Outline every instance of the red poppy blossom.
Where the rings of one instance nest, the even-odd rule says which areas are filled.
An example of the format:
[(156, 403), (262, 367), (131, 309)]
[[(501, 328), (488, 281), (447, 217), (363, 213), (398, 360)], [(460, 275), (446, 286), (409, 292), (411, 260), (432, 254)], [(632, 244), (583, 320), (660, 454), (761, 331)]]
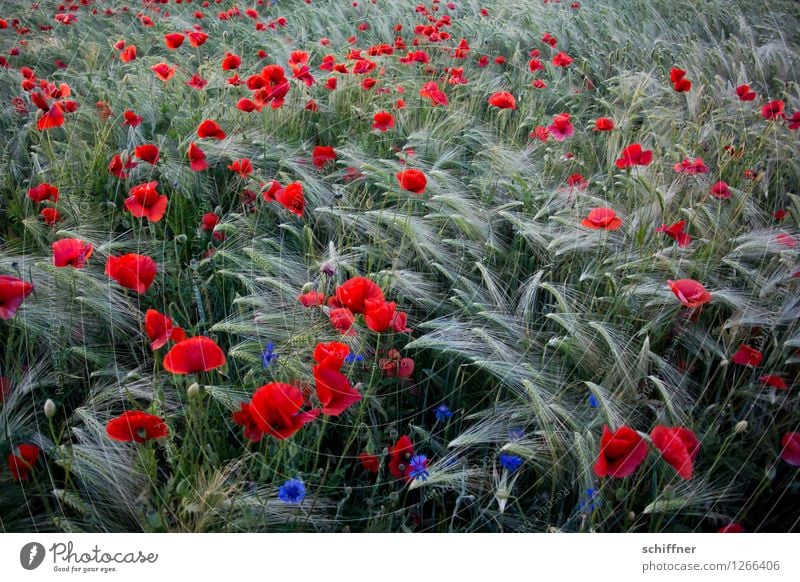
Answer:
[(165, 356), (163, 362), (164, 369), (174, 374), (186, 374), (209, 371), (223, 366), (226, 362), (225, 356), (221, 349), (212, 339), (202, 336), (196, 336), (179, 342), (173, 346)]
[(639, 466), (647, 455), (648, 449), (646, 441), (634, 430), (627, 426), (623, 426), (613, 432), (604, 424), (599, 455), (593, 467), (594, 473), (599, 477), (608, 476), (618, 478), (623, 478), (632, 474)]
[(489, 105), (502, 109), (509, 109), (516, 110), (516, 101), (513, 95), (509, 92), (505, 91), (496, 92), (491, 95), (488, 100)]
[(800, 432), (787, 432), (782, 438), (780, 442), (782, 449), (780, 454), (780, 458), (791, 466), (800, 467)]
[(346, 358), (350, 351), (349, 347), (345, 344), (333, 341), (325, 343), (318, 343), (315, 347), (313, 355), (314, 360), (318, 363), (318, 367), (340, 370)]
[(37, 121), (37, 129), (41, 131), (48, 129), (62, 126), (64, 123), (64, 119), (62, 107), (58, 102), (54, 102), (43, 116)]
[(434, 106), (440, 105), (443, 106), (447, 106), (449, 102), (447, 96), (439, 88), (437, 82), (431, 81), (426, 83), (419, 92), (421, 97), (429, 99)]
[(322, 168), (327, 164), (336, 160), (336, 153), (333, 147), (329, 146), (317, 146), (313, 149), (312, 156), (312, 162), (315, 167)]
[(158, 162), (160, 154), (159, 149), (155, 144), (144, 144), (143, 145), (137, 146), (134, 151), (134, 156), (146, 162), (154, 165)]
[(262, 184), (263, 191), (262, 192), (262, 198), (268, 202), (272, 202), (276, 200), (275, 195), (280, 190), (284, 187), (276, 180), (272, 180), (269, 184), (269, 188), (265, 188), (265, 184)]
[(690, 279), (681, 279), (674, 281), (669, 279), (667, 283), (672, 291), (685, 307), (696, 308), (710, 301), (712, 297), (710, 293), (697, 281)]
[(380, 461), (378, 456), (365, 452), (361, 452), (358, 456), (359, 461), (363, 469), (369, 472), (376, 474), (378, 473), (380, 466)]
[(615, 211), (609, 208), (603, 207), (599, 207), (591, 210), (586, 218), (581, 221), (582, 225), (593, 229), (612, 230), (616, 230), (620, 228), (622, 224), (622, 220), (617, 216)]
[(374, 114), (372, 128), (384, 132), (394, 127), (395, 125), (395, 120), (394, 116), (390, 113), (385, 111), (381, 111)]
[(763, 375), (759, 377), (758, 381), (763, 384), (773, 387), (780, 390), (784, 390), (788, 388), (786, 383), (780, 375), (774, 374), (767, 375)]
[(61, 216), (59, 212), (56, 208), (49, 207), (41, 210), (40, 214), (48, 226), (52, 226), (60, 220)]
[(305, 201), (302, 184), (299, 182), (293, 182), (278, 190), (274, 194), (275, 200), (283, 206), (289, 211), (302, 218), (305, 206)]
[(693, 160), (687, 157), (681, 162), (674, 165), (674, 171), (678, 173), (684, 173), (690, 175), (709, 173), (709, 169), (705, 164), (702, 158), (698, 157)]
[(108, 421), (106, 428), (107, 435), (114, 441), (143, 443), (148, 440), (162, 438), (169, 435), (169, 430), (164, 420), (154, 415), (131, 409)]
[(621, 169), (629, 168), (635, 165), (648, 166), (652, 160), (652, 150), (642, 150), (641, 144), (635, 143), (628, 146), (624, 149), (620, 158), (616, 160), (616, 166)]
[(208, 84), (208, 80), (202, 78), (195, 72), (190, 79), (186, 83), (186, 85), (198, 91), (204, 89), (207, 84)]
[(569, 56), (565, 53), (559, 52), (553, 57), (552, 62), (556, 67), (567, 67), (572, 63), (574, 59)]
[(361, 400), (362, 396), (350, 383), (348, 379), (339, 371), (326, 365), (316, 365), (312, 369), (315, 380), (316, 392), (322, 406), (321, 412), (326, 415), (333, 416), (338, 416), (353, 404)]
[(796, 130), (800, 129), (800, 111), (795, 111), (791, 117), (787, 121), (787, 127), (791, 130)]
[(402, 379), (409, 379), (413, 373), (415, 366), (413, 359), (407, 357), (403, 358), (399, 351), (392, 349), (387, 353), (387, 357), (379, 359), (379, 367), (387, 377), (396, 377)]
[(132, 253), (117, 257), (113, 256), (109, 256), (106, 264), (105, 273), (116, 281), (122, 286), (141, 294), (145, 293), (152, 283), (157, 272), (157, 266), (154, 260), (147, 256)]
[(655, 230), (657, 232), (665, 234), (677, 242), (679, 247), (686, 247), (691, 241), (691, 237), (685, 232), (683, 230), (685, 226), (685, 221), (678, 221), (670, 226), (663, 224)]
[(749, 85), (745, 84), (737, 87), (735, 91), (737, 96), (740, 101), (753, 101), (756, 97), (756, 92), (752, 91)]
[(387, 302), (381, 299), (364, 299), (364, 309), (365, 323), (370, 330), (380, 333), (385, 332), (389, 330), (394, 319), (396, 306), (395, 302)]
[(68, 238), (56, 241), (52, 244), (52, 248), (54, 260), (54, 265), (59, 268), (69, 266), (75, 268), (83, 268), (93, 252), (93, 246), (79, 239), (73, 238)]
[(405, 169), (396, 173), (395, 176), (402, 189), (417, 194), (423, 194), (427, 185), (427, 179), (425, 175), (422, 171), (415, 169)]
[(40, 448), (36, 445), (24, 443), (17, 447), (17, 454), (10, 453), (7, 460), (12, 479), (15, 481), (27, 481), (30, 473), (33, 469), (38, 460), (40, 453)]
[(127, 125), (131, 127), (137, 127), (142, 122), (143, 118), (131, 110), (125, 110), (123, 113), (124, 122), (123, 120), (122, 127)]
[[(206, 41), (209, 35), (200, 31), (193, 31), (187, 33), (188, 40), (191, 46), (196, 48), (203, 45)], [(200, 12), (196, 12), (195, 15), (196, 18), (202, 18), (202, 16), (197, 16)]]
[(566, 113), (564, 113), (553, 116), (553, 122), (547, 129), (552, 137), (558, 141), (562, 141), (568, 137), (572, 136), (574, 133), (574, 128), (570, 121), (570, 114)]
[(320, 292), (313, 290), (299, 296), (298, 297), (298, 301), (305, 307), (319, 306), (324, 304), (325, 294)]
[(57, 202), (59, 197), (59, 192), (58, 188), (48, 183), (44, 182), (32, 188), (28, 188), (28, 196), (34, 203), (40, 203), (46, 200), (50, 200), (53, 202)]
[(162, 81), (165, 82), (172, 78), (176, 72), (176, 68), (170, 66), (163, 62), (152, 66), (151, 69), (156, 76), (158, 78)]
[(145, 331), (148, 337), (151, 341), (150, 347), (153, 352), (162, 347), (170, 340), (178, 342), (185, 340), (185, 334), (182, 328), (174, 326), (171, 318), (153, 309), (148, 309), (145, 314)]
[(282, 440), (291, 436), (306, 424), (316, 418), (321, 410), (302, 411), (304, 400), (302, 391), (291, 385), (278, 382), (274, 382), (262, 386), (256, 390), (249, 404), (249, 414), (255, 426), (261, 432)]
[(328, 315), (332, 325), (343, 335), (355, 335), (355, 331), (352, 328), (355, 322), (355, 317), (352, 311), (346, 308), (337, 308), (331, 310)]
[(241, 64), (241, 57), (233, 53), (226, 52), (221, 64), (222, 70), (234, 70), (239, 68)]
[(33, 289), (32, 284), (12, 276), (6, 275), (0, 275), (0, 319), (8, 320), (13, 317), (23, 301), (32, 293)]
[(190, 169), (196, 172), (203, 171), (209, 167), (205, 153), (194, 143), (190, 143), (187, 153), (190, 163)]
[(175, 50), (180, 47), (183, 43), (185, 39), (184, 35), (180, 33), (169, 33), (164, 36), (165, 43), (168, 49)]
[(127, 63), (132, 61), (136, 59), (137, 55), (137, 47), (134, 45), (127, 45), (120, 53), (120, 59), (123, 63)]
[(390, 474), (397, 479), (405, 479), (408, 473), (409, 469), (408, 463), (414, 453), (414, 446), (411, 440), (407, 435), (402, 435), (394, 445), (389, 447), (390, 460), (388, 466)]
[(198, 137), (203, 138), (209, 138), (222, 140), (226, 138), (226, 134), (214, 120), (206, 119), (198, 126), (197, 133)]
[(355, 313), (365, 313), (367, 300), (376, 300), (382, 303), (385, 299), (381, 289), (376, 283), (365, 277), (352, 277), (336, 288), (335, 296), (341, 306), (345, 307)]
[(757, 367), (761, 362), (763, 358), (763, 354), (758, 350), (746, 345), (741, 345), (735, 354), (731, 357), (731, 361), (736, 364), (746, 366)]
[(761, 109), (762, 116), (765, 120), (774, 121), (786, 117), (785, 112), (784, 114), (785, 104), (783, 100), (773, 100), (764, 105)]
[(141, 218), (146, 218), (151, 222), (159, 222), (164, 215), (168, 202), (167, 196), (159, 194), (156, 189), (158, 182), (153, 181), (137, 185), (133, 187), (129, 190), (129, 196), (125, 201), (125, 207), (134, 217)]
[(613, 130), (615, 126), (614, 122), (611, 118), (605, 117), (601, 117), (595, 120), (595, 124), (594, 131), (609, 131)]
[(687, 92), (691, 89), (692, 85), (691, 81), (685, 78), (686, 71), (678, 68), (672, 68), (670, 72), (670, 79), (673, 84), (673, 87), (676, 92)]
[(234, 172), (238, 174), (243, 178), (246, 178), (252, 174), (253, 170), (253, 166), (251, 160), (247, 158), (243, 158), (238, 160), (235, 160), (230, 164), (226, 167)]
[(725, 181), (719, 181), (712, 185), (710, 190), (710, 194), (715, 197), (721, 199), (729, 199), (731, 196), (731, 191), (728, 185)]
[(699, 452), (699, 443), (695, 435), (691, 430), (681, 427), (672, 428), (663, 426), (657, 426), (652, 431), (650, 436), (654, 446), (660, 451), (665, 461), (675, 468), (679, 475), (684, 479), (690, 479), (693, 474), (693, 463)]

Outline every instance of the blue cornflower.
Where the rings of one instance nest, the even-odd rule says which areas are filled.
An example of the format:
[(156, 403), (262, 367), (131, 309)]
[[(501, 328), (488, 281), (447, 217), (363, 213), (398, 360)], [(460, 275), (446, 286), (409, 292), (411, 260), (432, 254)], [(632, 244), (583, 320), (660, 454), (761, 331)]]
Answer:
[(599, 407), (599, 403), (597, 399), (594, 394), (590, 394), (588, 400), (588, 404), (593, 408), (597, 408)]
[(303, 482), (298, 479), (290, 479), (278, 488), (278, 496), (281, 501), (288, 504), (298, 504), (302, 502), (306, 494), (306, 489)]
[(347, 364), (351, 364), (363, 362), (364, 358), (363, 355), (358, 354), (348, 353), (346, 357), (345, 356), (345, 361)]
[(499, 457), (500, 464), (511, 473), (517, 470), (523, 463), (523, 459), (518, 456), (502, 453)]
[(413, 479), (418, 479), (425, 481), (429, 477), (429, 473), (426, 468), (428, 460), (425, 455), (414, 455), (409, 461), (409, 476)]
[(445, 421), (451, 417), (455, 414), (443, 403), (436, 408), (435, 413), (435, 417), (437, 421)]
[(525, 435), (524, 430), (521, 428), (518, 427), (509, 429), (508, 433), (510, 441), (514, 441), (522, 439)]
[(263, 367), (266, 368), (272, 363), (277, 360), (278, 354), (274, 354), (275, 346), (273, 343), (269, 342), (265, 344), (265, 349), (261, 355), (262, 359)]
[(598, 491), (593, 488), (588, 488), (586, 491), (586, 499), (581, 501), (579, 510), (582, 512), (592, 512), (602, 504), (598, 497)]

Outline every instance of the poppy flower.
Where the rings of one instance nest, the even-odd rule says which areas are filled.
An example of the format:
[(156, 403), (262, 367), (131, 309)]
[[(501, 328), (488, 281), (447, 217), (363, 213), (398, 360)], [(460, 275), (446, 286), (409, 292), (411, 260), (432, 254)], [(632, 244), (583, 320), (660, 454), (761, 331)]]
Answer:
[(162, 81), (165, 82), (172, 78), (176, 72), (176, 68), (170, 66), (163, 62), (152, 66), (151, 69), (156, 76), (158, 78)]
[(325, 343), (318, 343), (315, 347), (313, 355), (314, 360), (318, 363), (318, 367), (323, 368), (328, 368), (336, 370), (340, 370), (347, 356), (350, 352), (350, 348), (345, 344), (333, 341)]
[(40, 214), (48, 226), (52, 226), (60, 220), (61, 216), (59, 212), (56, 208), (49, 207), (41, 210)]
[(767, 375), (763, 375), (759, 377), (758, 381), (763, 384), (773, 387), (777, 389), (784, 390), (788, 388), (786, 383), (781, 376), (774, 374)]
[(129, 45), (120, 51), (120, 59), (123, 63), (127, 63), (132, 61), (136, 59), (137, 55), (137, 47), (134, 45)]
[(676, 92), (687, 92), (691, 89), (692, 85), (691, 81), (685, 78), (686, 71), (678, 68), (672, 68), (670, 72), (670, 79), (673, 84), (673, 87)]
[(709, 173), (709, 169), (704, 163), (703, 158), (698, 157), (693, 160), (687, 157), (681, 162), (674, 166), (674, 171), (678, 173), (684, 173), (690, 175)]
[(260, 106), (250, 99), (246, 98), (242, 98), (236, 103), (236, 108), (241, 111), (249, 113), (251, 112), (260, 110)]
[(691, 241), (691, 237), (686, 233), (683, 230), (685, 226), (685, 221), (678, 221), (670, 226), (663, 224), (655, 230), (657, 232), (665, 234), (677, 242), (679, 247), (686, 247)]
[(40, 203), (46, 200), (50, 200), (57, 203), (59, 196), (59, 192), (58, 188), (48, 183), (44, 182), (32, 188), (28, 188), (28, 196), (34, 203)]
[(125, 110), (123, 114), (124, 122), (123, 120), (122, 127), (127, 125), (131, 127), (137, 127), (142, 122), (143, 118), (131, 110)]
[(504, 91), (496, 92), (491, 95), (488, 100), (489, 105), (502, 109), (509, 109), (516, 110), (516, 102), (514, 96), (510, 92)]
[(336, 160), (336, 153), (333, 147), (329, 146), (317, 146), (313, 148), (312, 157), (312, 162), (315, 167), (322, 168), (327, 164)]
[(791, 130), (796, 130), (800, 129), (800, 111), (796, 111), (787, 121), (787, 127)]
[(756, 97), (756, 92), (752, 91), (750, 86), (746, 84), (737, 87), (735, 91), (736, 95), (740, 101), (753, 101)]
[(175, 50), (180, 47), (183, 43), (185, 39), (184, 35), (176, 32), (177, 33), (169, 33), (164, 36), (165, 43), (168, 49)]
[(158, 162), (160, 153), (158, 147), (153, 144), (142, 144), (144, 145), (137, 146), (134, 151), (134, 156), (146, 162), (154, 165)]
[(190, 79), (186, 83), (186, 85), (198, 91), (204, 89), (207, 84), (208, 84), (208, 80), (202, 78), (195, 72)]
[(389, 329), (394, 318), (396, 306), (395, 302), (387, 302), (381, 299), (364, 299), (364, 310), (365, 322), (368, 328), (376, 332), (381, 333), (385, 332)]
[(322, 405), (321, 413), (326, 415), (333, 416), (338, 416), (353, 404), (361, 400), (362, 396), (350, 383), (348, 379), (339, 371), (325, 365), (318, 365), (311, 368), (315, 379), (316, 393)]
[(309, 422), (315, 419), (319, 414), (321, 410), (302, 411), (304, 400), (302, 391), (291, 385), (278, 382), (273, 382), (260, 387), (255, 391), (249, 404), (249, 413), (255, 427), (264, 434), (270, 435), (280, 440), (288, 438)]
[(182, 328), (174, 326), (171, 318), (153, 309), (148, 309), (145, 314), (145, 331), (148, 337), (151, 341), (150, 347), (153, 352), (162, 347), (170, 340), (178, 342), (185, 340), (185, 334)]
[(214, 120), (206, 119), (198, 126), (197, 133), (198, 137), (203, 138), (210, 138), (222, 140), (226, 138), (226, 134)]
[(608, 476), (618, 478), (623, 478), (632, 474), (639, 466), (647, 455), (648, 449), (646, 441), (634, 430), (627, 426), (623, 426), (613, 432), (604, 424), (600, 445), (599, 455), (593, 467), (594, 473), (599, 477)]
[(391, 322), (391, 326), (393, 330), (398, 333), (407, 333), (411, 331), (411, 329), (407, 327), (407, 314), (404, 312), (396, 311), (393, 318)]
[(240, 403), (240, 410), (233, 413), (232, 417), (233, 423), (244, 428), (244, 437), (253, 442), (259, 442), (264, 434), (257, 426), (250, 410), (250, 403)]
[(269, 188), (265, 188), (265, 184), (262, 184), (262, 197), (265, 201), (270, 202), (275, 201), (275, 194), (284, 187), (276, 180), (272, 180), (269, 184)]
[(617, 216), (615, 211), (609, 208), (603, 207), (599, 207), (591, 210), (586, 218), (581, 221), (582, 225), (592, 229), (615, 230), (619, 229), (622, 224), (622, 220)]
[[(203, 45), (206, 41), (209, 35), (200, 31), (192, 31), (187, 33), (188, 40), (190, 45), (196, 48)], [(196, 15), (201, 13), (195, 13), (195, 18), (202, 18)]]
[(697, 281), (690, 279), (680, 279), (675, 281), (669, 279), (667, 283), (672, 291), (681, 302), (685, 306), (689, 308), (696, 308), (710, 301), (712, 297), (710, 293)]
[(721, 199), (729, 199), (731, 196), (731, 191), (728, 185), (725, 181), (719, 181), (712, 185), (710, 190), (710, 194), (715, 197)]
[(553, 57), (552, 62), (554, 66), (561, 67), (567, 67), (572, 63), (574, 59), (569, 56), (565, 53), (559, 52)]
[(8, 465), (13, 481), (27, 481), (30, 473), (33, 469), (38, 460), (40, 453), (40, 448), (36, 445), (25, 443), (17, 447), (17, 454), (9, 453), (8, 460)]
[(157, 270), (157, 266), (154, 260), (147, 256), (132, 253), (117, 257), (113, 256), (109, 256), (106, 264), (105, 273), (116, 281), (122, 286), (141, 294), (145, 293), (152, 283), (155, 277)]
[(409, 379), (413, 373), (415, 366), (413, 359), (407, 357), (403, 358), (399, 351), (392, 349), (387, 353), (387, 357), (379, 359), (379, 366), (383, 372), (388, 377), (396, 377), (402, 379)]
[(693, 474), (693, 463), (699, 452), (699, 443), (695, 435), (691, 430), (681, 427), (672, 428), (663, 426), (656, 426), (652, 431), (650, 436), (654, 446), (660, 451), (664, 460), (672, 466), (683, 479), (690, 479)]
[(611, 131), (615, 128), (614, 122), (611, 118), (605, 117), (601, 117), (595, 120), (595, 124), (594, 131)]
[(24, 299), (28, 297), (33, 291), (33, 285), (15, 277), (7, 275), (0, 275), (0, 319), (8, 320), (14, 316)]
[(137, 185), (133, 187), (129, 190), (129, 196), (125, 201), (125, 208), (130, 211), (133, 216), (138, 218), (142, 218), (146, 217), (150, 222), (159, 222), (164, 215), (168, 202), (167, 196), (159, 194), (156, 189), (158, 182), (153, 181)]
[(355, 317), (352, 311), (346, 308), (337, 308), (331, 310), (328, 315), (332, 325), (342, 334), (347, 335), (355, 335), (355, 332), (352, 328), (355, 322)]
[(641, 144), (635, 143), (628, 146), (624, 149), (620, 158), (616, 160), (616, 166), (621, 169), (629, 168), (635, 165), (648, 166), (652, 160), (652, 150), (642, 150)]
[(415, 169), (404, 169), (394, 175), (402, 189), (417, 194), (423, 194), (427, 185), (427, 179), (425, 175), (422, 171)]
[(299, 182), (293, 182), (278, 190), (274, 194), (275, 200), (295, 215), (302, 217), (305, 205), (305, 201), (302, 184)]
[(380, 466), (380, 460), (376, 455), (367, 453), (368, 452), (363, 452), (358, 455), (359, 461), (363, 469), (369, 472), (376, 474), (378, 473)]
[(203, 171), (209, 167), (205, 153), (194, 143), (190, 143), (187, 153), (190, 163), (190, 169), (196, 172)]
[(129, 410), (110, 420), (106, 425), (106, 434), (114, 441), (143, 443), (148, 440), (162, 438), (169, 435), (169, 430), (164, 420), (154, 415), (135, 410)]
[(247, 158), (243, 158), (238, 160), (234, 160), (232, 163), (227, 166), (227, 168), (238, 174), (245, 179), (252, 174), (253, 170), (253, 166), (251, 160)]
[(226, 361), (225, 355), (220, 348), (212, 339), (202, 336), (195, 336), (176, 343), (165, 356), (163, 362), (164, 369), (174, 374), (187, 374), (199, 372), (206, 372), (225, 365)]
[(757, 367), (761, 362), (763, 358), (763, 354), (758, 350), (746, 345), (741, 345), (735, 354), (731, 357), (731, 361), (736, 364), (746, 366)]
[(68, 238), (55, 241), (51, 246), (53, 253), (54, 261), (54, 265), (59, 268), (69, 266), (75, 268), (83, 268), (93, 252), (93, 246), (79, 239), (73, 238)]
[(352, 277), (336, 288), (335, 294), (339, 304), (355, 313), (365, 313), (366, 307), (366, 301), (370, 300), (385, 301), (384, 295), (381, 289), (376, 283), (365, 277)]
[(441, 105), (442, 106), (447, 106), (449, 102), (447, 96), (439, 88), (437, 82), (431, 81), (426, 83), (419, 92), (420, 96), (430, 100), (433, 106)]
[(800, 432), (787, 432), (782, 438), (780, 442), (782, 449), (780, 454), (780, 458), (791, 466), (800, 467)]
[(310, 291), (306, 293), (299, 296), (298, 297), (299, 302), (305, 307), (318, 306), (324, 304), (325, 294), (317, 291)]
[(765, 104), (761, 109), (762, 116), (765, 120), (774, 121), (786, 117), (784, 112), (785, 104), (782, 100), (773, 100)]
[(570, 121), (570, 114), (566, 113), (562, 113), (554, 116), (552, 125), (548, 126), (547, 128), (550, 134), (558, 141), (562, 141), (568, 137), (572, 136), (574, 132), (574, 128)]
[(228, 71), (229, 70), (234, 70), (239, 68), (241, 64), (241, 57), (233, 53), (226, 52), (221, 64), (222, 70)]
[(62, 126), (64, 123), (64, 119), (62, 107), (58, 102), (54, 102), (43, 116), (37, 121), (37, 129), (41, 131), (48, 129)]
[(791, 235), (785, 232), (781, 232), (776, 235), (777, 242), (783, 246), (790, 248), (795, 248), (797, 245), (797, 240)]
[(414, 452), (414, 446), (411, 440), (407, 435), (403, 435), (397, 440), (395, 444), (389, 447), (390, 460), (388, 466), (390, 474), (397, 479), (405, 479), (409, 468), (408, 464)]

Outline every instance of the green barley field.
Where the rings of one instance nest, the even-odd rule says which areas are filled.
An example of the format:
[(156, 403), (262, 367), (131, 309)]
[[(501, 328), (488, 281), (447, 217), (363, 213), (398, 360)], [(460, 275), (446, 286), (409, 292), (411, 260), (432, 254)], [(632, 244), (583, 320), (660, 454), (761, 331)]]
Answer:
[(0, 532), (792, 532), (800, 526), (800, 5), (789, 0), (581, 0), (420, 0), (80, 0), (0, 1)]

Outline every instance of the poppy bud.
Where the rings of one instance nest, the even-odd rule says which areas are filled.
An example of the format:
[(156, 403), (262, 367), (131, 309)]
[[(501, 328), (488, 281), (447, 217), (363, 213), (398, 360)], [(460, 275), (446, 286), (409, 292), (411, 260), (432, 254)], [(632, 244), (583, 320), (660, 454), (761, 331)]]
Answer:
[(394, 503), (395, 501), (396, 503), (399, 498), (399, 496), (398, 492), (395, 491), (391, 492), (389, 496), (389, 500)]
[(216, 206), (214, 210), (214, 213), (219, 216), (220, 216), (223, 214), (223, 210), (221, 206)]
[(306, 282), (301, 289), (301, 294), (304, 294), (314, 289), (314, 283), (312, 282)]
[(628, 518), (631, 522), (632, 521), (635, 519), (635, 512), (631, 511), (628, 514)]
[(188, 387), (187, 394), (190, 397), (195, 397), (199, 395), (201, 390), (201, 389), (200, 385), (196, 382), (192, 384)]
[(179, 234), (175, 239), (177, 243), (182, 244), (186, 243), (188, 239), (188, 237), (184, 234)]
[(748, 422), (746, 420), (742, 420), (737, 423), (734, 428), (734, 434), (739, 434), (747, 430), (748, 426)]
[(344, 488), (344, 492), (347, 497), (349, 497), (352, 493), (352, 487), (348, 486)]
[(103, 202), (102, 205), (106, 208), (110, 210), (112, 210), (116, 209), (117, 205), (112, 201), (108, 200)]
[(392, 429), (389, 433), (389, 436), (391, 440), (396, 440), (398, 436), (398, 433), (396, 429)]
[(47, 399), (44, 405), (44, 413), (46, 418), (50, 419), (54, 417), (56, 412), (56, 406), (52, 399)]

